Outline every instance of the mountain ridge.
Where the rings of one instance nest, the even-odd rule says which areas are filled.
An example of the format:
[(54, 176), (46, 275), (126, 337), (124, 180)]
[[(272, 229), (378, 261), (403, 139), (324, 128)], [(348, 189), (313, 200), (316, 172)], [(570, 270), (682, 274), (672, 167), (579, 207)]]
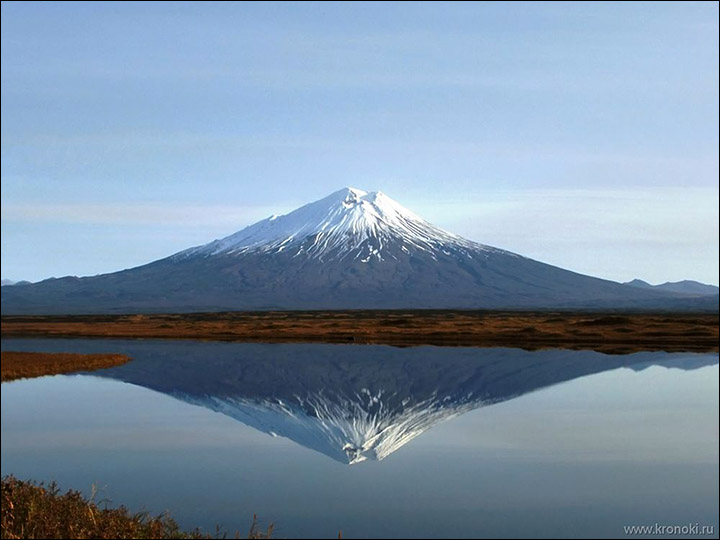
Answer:
[(656, 285), (653, 285), (643, 280), (637, 278), (623, 284), (639, 288), (648, 289), (672, 292), (681, 294), (702, 296), (717, 295), (720, 291), (717, 286), (707, 284), (692, 280), (683, 280), (675, 282), (667, 282)]

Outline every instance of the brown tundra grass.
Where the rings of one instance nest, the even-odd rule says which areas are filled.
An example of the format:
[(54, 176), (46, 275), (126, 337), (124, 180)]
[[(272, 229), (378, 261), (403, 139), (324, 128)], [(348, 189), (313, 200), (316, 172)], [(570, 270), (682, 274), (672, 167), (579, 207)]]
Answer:
[[(71, 490), (63, 494), (54, 482), (47, 486), (19, 480), (12, 476), (2, 478), (1, 539), (33, 539), (46, 538), (69, 539), (128, 539), (173, 538), (192, 539), (227, 538), (218, 532), (213, 536), (202, 532), (198, 529), (188, 532), (182, 531), (174, 520), (165, 514), (153, 518), (146, 513), (131, 514), (123, 505), (116, 508), (101, 508), (94, 502), (83, 497), (81, 493)], [(256, 516), (246, 538), (270, 538), (273, 526), (264, 531), (258, 530)], [(238, 533), (234, 538), (241, 538)]]
[(718, 313), (550, 312), (528, 312), (453, 310), (352, 310), (348, 311), (296, 311), (110, 315), (0, 316), (2, 337), (31, 337), (35, 336), (70, 337), (196, 339), (247, 342), (369, 343), (403, 346), (423, 345), (454, 346), (515, 347), (527, 349), (564, 348), (622, 354), (640, 351), (699, 352), (718, 351)]
[(122, 365), (130, 360), (128, 356), (117, 354), (86, 354), (64, 353), (45, 353), (23, 352), (3, 351), (1, 355), (1, 374), (2, 382), (23, 378), (28, 378), (82, 371), (89, 371)]

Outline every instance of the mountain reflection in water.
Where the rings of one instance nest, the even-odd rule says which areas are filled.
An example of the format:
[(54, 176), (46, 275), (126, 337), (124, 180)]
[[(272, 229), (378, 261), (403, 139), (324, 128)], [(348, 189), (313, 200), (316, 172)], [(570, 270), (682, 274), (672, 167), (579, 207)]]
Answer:
[(273, 436), (285, 437), (343, 463), (352, 464), (367, 460), (382, 460), (436, 424), (477, 408), (504, 401), (569, 380), (621, 367), (641, 370), (653, 364), (689, 370), (718, 362), (717, 356), (646, 353), (612, 356), (590, 351), (551, 350), (535, 351), (501, 348), (462, 348), (361, 346), (290, 344), (246, 344), (179, 342), (123, 342), (122, 351), (136, 360), (120, 367), (94, 373), (158, 391), (183, 401), (217, 411)]

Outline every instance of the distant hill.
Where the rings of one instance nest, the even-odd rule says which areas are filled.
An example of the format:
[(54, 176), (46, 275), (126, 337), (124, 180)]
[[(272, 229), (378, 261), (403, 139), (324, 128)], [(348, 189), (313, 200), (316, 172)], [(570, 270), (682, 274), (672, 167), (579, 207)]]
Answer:
[(15, 281), (7, 279), (2, 279), (1, 284), (1, 286), (20, 286), (29, 285), (32, 283), (31, 282), (24, 280), (19, 281)]
[(705, 284), (691, 280), (686, 280), (675, 282), (667, 282), (657, 285), (652, 285), (640, 279), (635, 279), (624, 284), (638, 288), (647, 289), (699, 296), (719, 295), (720, 289), (716, 286)]

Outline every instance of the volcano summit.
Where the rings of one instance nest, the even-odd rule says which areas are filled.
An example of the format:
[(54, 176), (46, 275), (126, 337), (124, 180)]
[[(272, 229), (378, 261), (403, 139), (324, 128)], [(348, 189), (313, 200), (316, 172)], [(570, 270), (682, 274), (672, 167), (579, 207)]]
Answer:
[(369, 193), (353, 188), (346, 188), (282, 216), (272, 216), (231, 235), (142, 266), (109, 274), (82, 278), (72, 277), (45, 280), (36, 284), (2, 288), (2, 314), (27, 314), (222, 311), (226, 310), (424, 308), (495, 309), (574, 308), (668, 308), (696, 299), (684, 295), (641, 289), (564, 270), (504, 250), (470, 241), (434, 226), (379, 191)]

